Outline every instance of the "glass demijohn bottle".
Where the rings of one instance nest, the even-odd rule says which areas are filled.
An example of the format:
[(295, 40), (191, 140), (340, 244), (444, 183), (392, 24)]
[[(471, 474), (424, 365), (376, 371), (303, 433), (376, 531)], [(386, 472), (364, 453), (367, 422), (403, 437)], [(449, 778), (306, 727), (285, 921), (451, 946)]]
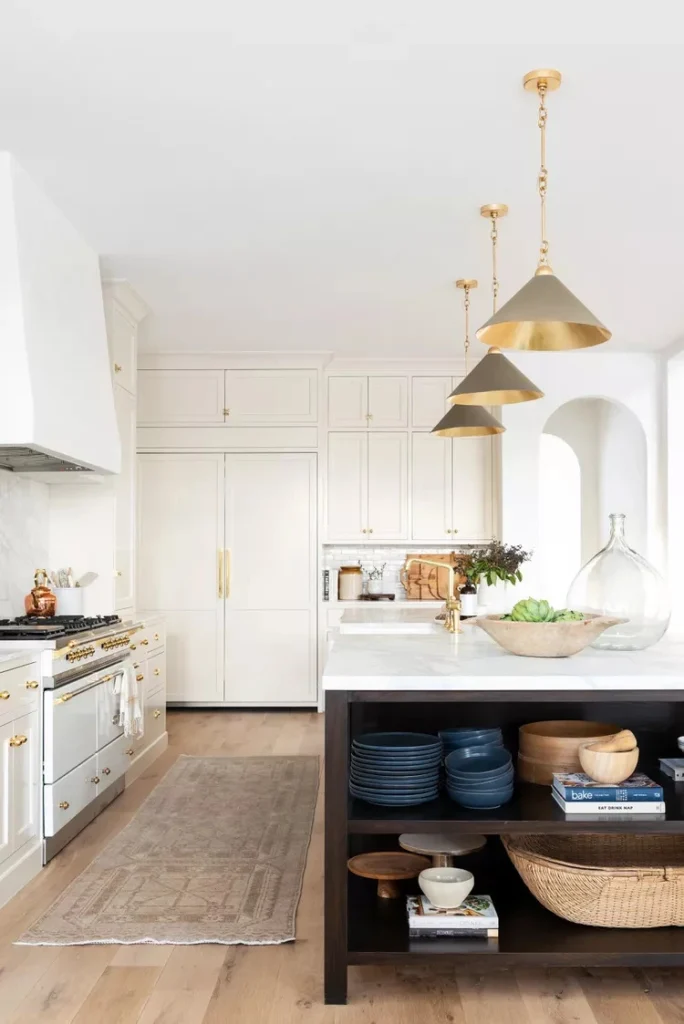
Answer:
[(611, 535), (608, 544), (583, 567), (575, 578), (568, 592), (567, 608), (590, 613), (618, 616), (628, 621), (605, 630), (592, 644), (594, 648), (629, 651), (647, 648), (661, 639), (669, 624), (671, 611), (666, 584), (658, 572), (641, 556), (629, 547), (625, 538), (625, 516), (621, 514), (610, 514)]

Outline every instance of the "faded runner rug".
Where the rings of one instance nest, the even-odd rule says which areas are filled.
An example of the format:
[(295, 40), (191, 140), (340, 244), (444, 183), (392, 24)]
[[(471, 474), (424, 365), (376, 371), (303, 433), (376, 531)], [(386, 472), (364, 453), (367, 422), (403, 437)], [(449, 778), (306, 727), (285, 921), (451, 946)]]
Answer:
[(18, 941), (25, 945), (137, 944), (277, 944), (295, 939), (295, 923), (317, 797), (319, 766), (318, 756), (199, 757), (182, 756), (141, 806), (132, 820), (70, 885), (41, 918)]

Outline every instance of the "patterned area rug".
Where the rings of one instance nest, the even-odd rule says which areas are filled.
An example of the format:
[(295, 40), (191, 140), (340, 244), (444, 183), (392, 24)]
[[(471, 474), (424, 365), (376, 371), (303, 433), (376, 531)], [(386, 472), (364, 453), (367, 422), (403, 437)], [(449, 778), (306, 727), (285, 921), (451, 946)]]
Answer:
[(84, 872), (78, 876), (50, 908), (18, 941), (26, 945), (75, 945), (96, 943), (221, 944), (277, 944), (295, 939), (294, 927), (317, 797), (319, 768), (316, 756), (224, 757), (200, 758), (184, 756), (178, 760), (131, 820)]

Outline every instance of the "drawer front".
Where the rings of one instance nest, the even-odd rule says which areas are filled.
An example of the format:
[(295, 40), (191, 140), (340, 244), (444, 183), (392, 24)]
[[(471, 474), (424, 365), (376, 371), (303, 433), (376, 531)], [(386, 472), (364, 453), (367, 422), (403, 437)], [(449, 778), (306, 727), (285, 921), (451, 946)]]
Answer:
[(123, 726), (118, 725), (120, 696), (115, 693), (116, 677), (104, 681), (95, 689), (97, 708), (97, 732), (96, 749), (101, 749), (123, 734)]
[(44, 786), (44, 804), (45, 836), (53, 836), (77, 814), (92, 801), (98, 791), (97, 783), (93, 781), (97, 776), (96, 771), (97, 767), (95, 755), (53, 784)]
[(149, 627), (144, 627), (133, 634), (132, 638), (131, 649), (136, 652), (135, 657), (139, 658), (148, 655), (153, 651), (163, 647), (165, 642), (165, 630), (161, 624), (157, 624)]
[[(81, 692), (71, 693), (67, 687), (53, 691), (46, 691), (44, 703), (44, 758), (45, 762), (44, 777), (46, 782), (54, 783), (88, 758), (93, 756), (97, 750), (97, 687), (88, 688)], [(73, 684), (74, 690), (78, 684)]]
[(103, 749), (98, 752), (96, 760), (97, 764), (96, 776), (99, 778), (98, 793), (102, 792), (123, 775), (131, 758), (126, 752), (132, 746), (129, 738), (122, 735), (110, 743)]
[(166, 711), (165, 694), (164, 690), (158, 690), (147, 699), (144, 712), (145, 724), (144, 747), (147, 747), (156, 741), (165, 732), (166, 726)]
[(166, 692), (166, 655), (164, 651), (160, 651), (147, 659), (145, 670), (145, 704), (150, 698), (159, 688)]
[(30, 662), (24, 665), (0, 672), (0, 718), (9, 715), (24, 714), (38, 708), (40, 689), (40, 680), (39, 667), (36, 662)]

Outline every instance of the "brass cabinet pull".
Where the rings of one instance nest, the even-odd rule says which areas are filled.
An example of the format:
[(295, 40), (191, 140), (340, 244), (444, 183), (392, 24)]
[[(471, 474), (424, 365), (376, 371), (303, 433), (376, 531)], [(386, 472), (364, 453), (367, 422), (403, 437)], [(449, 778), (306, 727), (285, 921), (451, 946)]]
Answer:
[(24, 735), (17, 735), (10, 738), (9, 745), (13, 747), (18, 747), (26, 743), (28, 738)]
[(161, 673), (159, 668), (155, 668), (154, 670), (154, 674), (155, 676), (159, 676)]
[(162, 713), (160, 709), (155, 709), (154, 712), (154, 717), (155, 719), (160, 717)]
[(373, 529), (371, 528), (369, 528), (368, 531), (369, 534), (372, 534), (373, 533)]
[(113, 364), (114, 368), (114, 373), (118, 373), (122, 372), (123, 367), (119, 364), (115, 363)]
[(135, 650), (137, 649), (137, 645), (133, 644), (130, 644), (129, 649), (131, 650)]
[(144, 677), (144, 674), (140, 673), (139, 673), (137, 674), (136, 675), (136, 681), (139, 681), (137, 682), (143, 681)]
[(67, 693), (59, 697), (54, 700), (53, 704), (56, 705), (62, 704), (69, 701), (73, 698), (73, 693)]
[(224, 553), (225, 559), (225, 596), (227, 600), (230, 597), (231, 589), (231, 550), (226, 548)]
[(6, 700), (10, 698), (10, 692), (5, 690), (4, 691), (0, 691), (0, 699), (2, 700)]
[(230, 409), (228, 408), (223, 408), (223, 415), (226, 417), (230, 415)]
[(154, 640), (157, 641), (160, 639), (160, 635), (159, 633), (155, 633), (154, 636)]
[(135, 752), (136, 751), (132, 748), (127, 749), (125, 752), (127, 755), (132, 756)]
[(149, 644), (149, 640), (147, 639), (143, 639), (141, 642), (141, 646), (146, 646)]
[(63, 801), (59, 803), (59, 808), (63, 810), (64, 810), (68, 809), (70, 805), (68, 801)]
[(111, 773), (111, 769), (107, 767), (106, 767), (102, 769), (102, 774), (107, 776), (108, 775)]
[(223, 600), (223, 550), (219, 548), (218, 553), (218, 598)]
[(26, 681), (25, 686), (28, 689), (38, 689), (40, 685), (38, 681), (30, 680), (32, 681)]
[(368, 533), (366, 532), (368, 531), (364, 528), (360, 531), (364, 534)]
[(96, 776), (91, 779), (91, 782), (95, 784), (99, 784), (100, 782), (100, 778), (97, 776)]

